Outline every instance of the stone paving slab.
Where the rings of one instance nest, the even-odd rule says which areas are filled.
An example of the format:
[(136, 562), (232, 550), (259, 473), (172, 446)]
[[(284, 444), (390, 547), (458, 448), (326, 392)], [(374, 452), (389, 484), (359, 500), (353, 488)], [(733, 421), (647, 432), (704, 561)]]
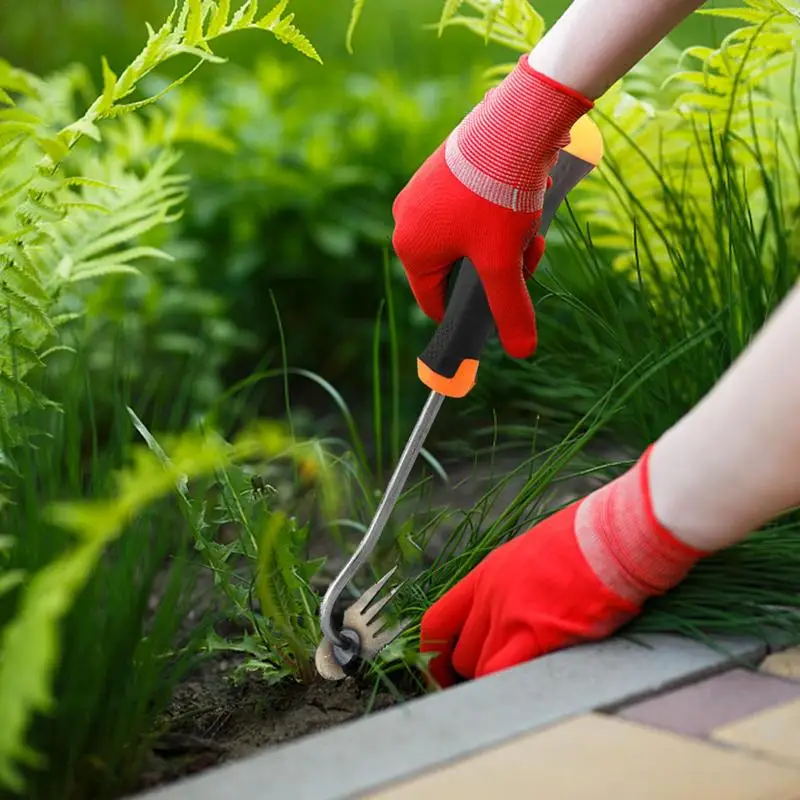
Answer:
[(266, 788), (271, 796), (296, 800), (338, 800), (360, 796), (384, 786), (469, 757), (566, 718), (600, 709), (610, 709), (742, 663), (756, 664), (765, 654), (765, 645), (748, 639), (717, 639), (715, 648), (679, 636), (641, 636), (636, 644), (621, 638), (559, 651), (514, 668), (431, 695), (293, 743), (277, 747), (141, 796), (153, 800), (206, 800), (242, 796), (262, 796)]
[(791, 763), (800, 768), (800, 699), (756, 714), (717, 729), (712, 735), (715, 740), (735, 745), (739, 748), (762, 754), (775, 760)]
[(782, 651), (770, 654), (762, 663), (760, 666), (761, 671), (774, 675), (795, 680), (800, 680), (800, 646), (794, 646)]
[(364, 796), (362, 800), (461, 800), (491, 797), (513, 800), (544, 798), (548, 800), (716, 800), (796, 800), (800, 787), (800, 770), (696, 739), (691, 739), (612, 716), (589, 713), (514, 740), (452, 765)]
[(398, 781), (360, 796), (359, 800), (464, 800), (494, 796), (509, 800), (541, 796), (553, 800), (582, 800), (589, 797), (598, 800), (655, 800), (724, 798), (728, 800), (800, 800), (800, 681), (773, 676), (771, 670), (798, 675), (800, 647), (765, 658), (758, 670), (733, 669), (636, 703), (623, 705), (616, 714), (583, 714), (546, 727), (417, 776)]

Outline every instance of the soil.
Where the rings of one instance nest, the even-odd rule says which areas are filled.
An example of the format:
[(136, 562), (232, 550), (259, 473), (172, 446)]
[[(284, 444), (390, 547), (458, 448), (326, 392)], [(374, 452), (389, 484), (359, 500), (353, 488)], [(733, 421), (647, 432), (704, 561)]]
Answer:
[(143, 791), (207, 769), (227, 761), (242, 758), (262, 748), (277, 745), (342, 724), (366, 714), (388, 708), (398, 701), (389, 691), (374, 692), (372, 685), (354, 678), (333, 684), (322, 680), (309, 686), (286, 682), (270, 686), (254, 677), (236, 685), (227, 679), (232, 663), (222, 658), (206, 663), (203, 668), (177, 688), (167, 715), (167, 731), (155, 742), (136, 790)]
[[(143, 791), (204, 770), (223, 762), (241, 758), (259, 749), (285, 743), (341, 724), (400, 702), (388, 689), (375, 693), (374, 683), (352, 678), (338, 683), (320, 681), (309, 686), (287, 682), (270, 686), (254, 675), (235, 685), (230, 679), (236, 661), (224, 654), (206, 661), (177, 687), (165, 720), (165, 733), (155, 742), (136, 791)], [(520, 464), (520, 455), (507, 454), (495, 459), (491, 468), (470, 466), (450, 470), (451, 484), (435, 488), (435, 501), (456, 509), (469, 509), (496, 478)], [(201, 569), (194, 591), (193, 609), (184, 622), (187, 632), (202, 616), (219, 610), (210, 573)], [(543, 504), (543, 508), (550, 508), (587, 493), (603, 482), (598, 476), (584, 476), (559, 483)], [(343, 554), (331, 550), (329, 539), (312, 542), (312, 556), (325, 555), (328, 559), (317, 588), (321, 593), (344, 563)], [(592, 448), (599, 458), (609, 461), (633, 455), (612, 446), (596, 445)], [(506, 487), (488, 521), (502, 510), (506, 496), (509, 501), (517, 494), (524, 477)], [(424, 561), (429, 563), (446, 538), (445, 529), (428, 546)], [(217, 632), (226, 637), (237, 632), (231, 625), (226, 629)], [(157, 591), (150, 602), (158, 604)]]

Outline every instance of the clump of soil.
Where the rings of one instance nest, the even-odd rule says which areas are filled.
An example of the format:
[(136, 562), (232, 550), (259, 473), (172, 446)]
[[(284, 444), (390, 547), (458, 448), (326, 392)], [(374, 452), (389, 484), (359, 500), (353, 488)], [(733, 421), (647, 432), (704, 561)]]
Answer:
[(259, 749), (284, 743), (336, 726), (366, 714), (384, 709), (398, 702), (396, 695), (384, 689), (376, 693), (374, 683), (353, 677), (340, 682), (319, 681), (309, 685), (285, 681), (272, 686), (253, 676), (234, 684), (229, 678), (232, 664), (230, 660), (222, 658), (209, 662), (176, 689), (165, 720), (166, 732), (155, 742), (137, 788), (141, 791), (199, 772), (226, 761), (242, 758)]

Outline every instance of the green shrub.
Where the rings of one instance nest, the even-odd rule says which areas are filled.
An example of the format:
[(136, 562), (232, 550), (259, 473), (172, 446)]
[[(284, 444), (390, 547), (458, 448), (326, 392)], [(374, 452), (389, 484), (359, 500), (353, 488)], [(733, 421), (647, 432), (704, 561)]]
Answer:
[[(231, 16), (230, 2), (217, 5), (206, 0), (186, 0), (157, 32), (151, 29), (147, 45), (118, 78), (104, 60), (102, 92), (77, 119), (71, 113), (72, 92), (63, 90), (63, 75), (50, 84), (0, 61), (0, 147), (0, 266), (2, 270), (5, 325), (0, 336), (0, 422), (6, 438), (10, 436), (9, 417), (42, 400), (25, 379), (34, 367), (41, 367), (58, 328), (82, 311), (79, 293), (70, 293), (75, 284), (107, 276), (138, 272), (136, 262), (151, 259), (170, 259), (162, 250), (136, 241), (158, 225), (172, 221), (185, 195), (185, 179), (171, 172), (175, 159), (166, 146), (151, 154), (144, 166), (103, 149), (99, 123), (144, 108), (191, 75), (202, 63), (217, 60), (208, 43), (219, 36), (250, 28), (269, 31), (311, 57), (318, 58), (311, 44), (291, 25), (291, 17), (281, 17), (287, 3), (283, 0), (264, 17), (257, 17), (257, 2), (249, 0)], [(196, 65), (160, 93), (143, 100), (129, 101), (141, 81), (162, 64), (182, 55), (195, 56)], [(85, 152), (87, 139), (101, 145)], [(65, 78), (74, 81), (75, 70)]]

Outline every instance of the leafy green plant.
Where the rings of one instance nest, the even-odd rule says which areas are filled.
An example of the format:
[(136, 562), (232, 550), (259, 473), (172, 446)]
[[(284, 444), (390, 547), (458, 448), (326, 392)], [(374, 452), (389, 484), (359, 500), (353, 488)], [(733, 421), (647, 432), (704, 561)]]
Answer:
[[(42, 366), (58, 330), (73, 315), (58, 314), (57, 303), (72, 285), (84, 280), (133, 272), (139, 260), (168, 257), (164, 252), (135, 241), (157, 225), (170, 222), (183, 198), (183, 179), (169, 172), (175, 161), (167, 152), (142, 175), (115, 160), (104, 165), (112, 184), (90, 169), (86, 175), (71, 170), (70, 152), (79, 149), (85, 138), (101, 143), (100, 123), (148, 106), (186, 79), (204, 63), (219, 61), (210, 44), (221, 36), (247, 29), (267, 31), (311, 58), (319, 59), (309, 41), (292, 25), (292, 15), (283, 16), (288, 0), (283, 0), (260, 18), (256, 1), (248, 0), (232, 14), (230, 1), (187, 0), (176, 4), (171, 15), (158, 30), (150, 29), (147, 44), (136, 59), (118, 75), (103, 61), (103, 89), (83, 114), (64, 123), (62, 104), (51, 108), (52, 87), (36, 77), (0, 62), (0, 186), (0, 264), (5, 325), (0, 336), (0, 421), (7, 439), (10, 435), (10, 416), (44, 400), (26, 380), (32, 369)], [(131, 101), (142, 80), (168, 61), (182, 55), (195, 57), (196, 65), (154, 96)]]
[[(37, 784), (42, 788), (55, 778), (62, 793), (93, 785), (100, 793), (124, 783), (143, 751), (141, 737), (166, 699), (186, 660), (171, 653), (184, 583), (178, 576), (166, 589), (167, 609), (147, 619), (142, 602), (152, 588), (163, 544), (149, 552), (122, 535), (132, 515), (162, 490), (165, 471), (171, 481), (176, 476), (159, 466), (163, 481), (138, 481), (135, 471), (120, 475), (120, 503), (88, 506), (55, 503), (49, 516), (41, 516), (40, 471), (33, 457), (34, 431), (47, 432), (58, 417), (36, 413), (58, 405), (35, 387), (31, 374), (68, 348), (57, 338), (61, 328), (86, 313), (85, 283), (137, 272), (140, 262), (171, 257), (151, 241), (160, 228), (173, 222), (185, 197), (185, 178), (173, 172), (177, 158), (164, 138), (146, 154), (106, 147), (102, 135), (119, 124), (119, 118), (153, 104), (207, 62), (219, 62), (210, 45), (222, 36), (247, 29), (266, 31), (310, 58), (320, 60), (311, 44), (293, 25), (284, 0), (260, 17), (256, 0), (233, 7), (228, 0), (180, 0), (159, 30), (149, 27), (145, 48), (118, 76), (104, 59), (102, 92), (90, 96), (85, 70), (77, 66), (45, 81), (0, 60), (0, 280), (4, 323), (0, 333), (0, 465), (10, 473), (5, 489), (22, 510), (8, 518), (15, 540), (5, 540), (8, 569), (0, 573), (5, 608), (0, 639), (0, 712), (4, 721), (0, 742), (0, 785), (17, 792), (26, 785), (20, 767), (39, 768), (43, 762), (36, 746), (49, 750), (70, 713), (80, 706), (86, 726), (69, 734), (73, 746), (46, 754), (55, 761)], [(51, 458), (54, 494), (65, 468), (73, 491), (103, 489), (104, 474), (97, 460), (99, 432), (93, 418), (88, 440), (72, 436), (87, 429), (68, 422), (69, 459), (41, 444), (41, 459)], [(263, 428), (239, 438), (230, 448), (197, 445), (193, 452), (188, 435), (176, 461), (190, 472), (234, 455), (271, 454), (287, 442), (277, 430)], [(194, 57), (195, 65), (155, 95), (134, 99), (143, 78), (178, 56)], [(99, 599), (113, 576), (130, 579), (128, 589), (92, 616), (89, 598)], [(121, 692), (110, 702), (122, 715), (107, 720), (97, 713), (102, 689)], [(89, 657), (78, 648), (105, 635), (107, 641)], [(75, 634), (65, 651), (61, 644), (62, 625)], [(125, 659), (133, 661), (124, 679), (114, 673)], [(97, 681), (93, 698), (83, 682), (91, 673)], [(75, 112), (76, 99), (89, 102), (83, 114)], [(155, 465), (140, 458), (136, 464), (148, 473)], [(23, 427), (23, 413), (39, 427)], [(96, 459), (85, 461), (87, 443)], [(92, 671), (77, 668), (85, 661)]]
[[(492, 41), (521, 53), (530, 52), (545, 32), (545, 23), (543, 18), (527, 0), (504, 0), (497, 2), (490, 0), (445, 0), (437, 27), (439, 36), (449, 27), (462, 27), (482, 37), (485, 42)], [(465, 7), (472, 13), (462, 13)], [(504, 67), (498, 67), (496, 71), (502, 71)]]
[[(654, 439), (701, 398), (751, 338), (791, 285), (800, 251), (796, 225), (800, 208), (800, 183), (793, 168), (800, 136), (797, 113), (798, 85), (794, 51), (800, 27), (789, 3), (755, 0), (735, 9), (708, 9), (707, 14), (746, 23), (726, 36), (717, 48), (693, 47), (681, 54), (666, 40), (598, 101), (594, 115), (606, 141), (602, 166), (570, 195), (570, 211), (562, 211), (548, 238), (548, 254), (533, 286), (541, 329), (539, 354), (531, 363), (507, 362), (495, 351), (485, 362), (490, 378), (479, 385), (476, 398), (482, 403), (510, 395), (523, 421), (539, 414), (562, 424), (586, 410), (617, 375), (636, 365), (669, 362), (613, 422), (616, 434), (639, 446)], [(519, 51), (532, 47), (537, 36), (509, 35), (504, 6), (499, 13), (505, 45)], [(472, 19), (477, 32), (496, 36), (483, 11)], [(681, 62), (699, 59), (700, 70), (685, 69)], [(489, 77), (496, 81), (510, 66), (502, 64)]]
[[(47, 509), (47, 519), (75, 537), (57, 558), (50, 561), (20, 587), (16, 614), (4, 627), (1, 639), (3, 658), (0, 664), (0, 708), (6, 721), (0, 747), (0, 762), (4, 783), (13, 788), (20, 788), (20, 778), (13, 765), (20, 759), (30, 760), (31, 753), (24, 744), (24, 736), (34, 714), (51, 711), (52, 705), (51, 684), (59, 653), (57, 630), (59, 622), (102, 559), (107, 548), (122, 536), (128, 525), (154, 501), (177, 490), (193, 528), (198, 528), (204, 509), (204, 503), (190, 504), (188, 492), (188, 482), (225, 468), (232, 463), (254, 459), (297, 458), (305, 464), (314, 463), (325, 499), (332, 502), (325, 464), (315, 446), (292, 441), (278, 424), (264, 423), (253, 425), (229, 443), (212, 433), (189, 433), (166, 440), (163, 450), (151, 441), (151, 449), (143, 447), (133, 450), (131, 464), (118, 472), (112, 497), (92, 500), (55, 502)], [(206, 541), (200, 542), (213, 565), (221, 554)]]
[[(195, 546), (228, 602), (227, 618), (245, 630), (240, 637), (227, 639), (212, 631), (203, 646), (207, 654), (225, 651), (244, 655), (234, 672), (234, 678), (246, 672), (256, 672), (269, 683), (289, 677), (308, 683), (314, 679), (313, 654), (321, 636), (317, 619), (317, 597), (310, 583), (324, 563), (324, 559), (310, 559), (307, 552), (309, 524), (300, 525), (277, 505), (275, 488), (265, 480), (262, 470), (267, 466), (260, 462), (242, 465), (228, 462), (193, 477), (192, 486), (184, 479), (177, 487), (182, 512), (194, 540)], [(313, 449), (302, 457), (300, 470), (327, 489), (330, 483), (322, 453)], [(165, 465), (172, 468), (169, 456), (137, 416), (130, 410), (134, 424), (153, 454)], [(226, 539), (219, 542), (220, 530), (225, 530)]]
[[(798, 87), (795, 49), (800, 36), (800, 18), (790, 5), (776, 0), (747, 0), (745, 7), (705, 9), (698, 13), (746, 22), (727, 36), (718, 47), (690, 47), (681, 54), (673, 53), (674, 65), (666, 80), (646, 61), (633, 73), (638, 99), (625, 90), (625, 80), (599, 102), (599, 111), (609, 157), (603, 177), (588, 184), (575, 207), (577, 212), (596, 227), (595, 244), (620, 251), (614, 265), (622, 269), (633, 269), (637, 260), (647, 269), (652, 264), (665, 269), (670, 258), (664, 232), (675, 229), (676, 203), (690, 203), (686, 210), (697, 218), (696, 232), (713, 259), (725, 258), (724, 242), (718, 238), (714, 222), (716, 181), (708, 174), (722, 142), (731, 165), (736, 167), (749, 200), (751, 223), (767, 237), (766, 250), (780, 246), (774, 238), (784, 232), (772, 229), (768, 221), (776, 203), (789, 222), (800, 212), (800, 182), (775, 177), (788, 164), (796, 164)], [(605, 200), (602, 212), (597, 209), (600, 191)], [(771, 177), (771, 185), (765, 185), (764, 175)]]
[[(399, 596), (394, 614), (416, 621), (384, 656), (386, 669), (405, 670), (409, 664), (418, 663), (419, 621), (427, 609), (481, 562), (490, 552), (555, 512), (548, 498), (561, 479), (592, 474), (610, 481), (632, 462), (598, 463), (583, 450), (609, 418), (605, 414), (584, 419), (565, 439), (525, 460), (516, 470), (498, 476), (495, 484), (465, 513), (456, 516), (443, 510), (415, 532), (418, 545), (424, 550), (439, 525), (450, 523), (451, 532), (445, 547)], [(788, 641), (800, 641), (800, 601), (797, 594), (797, 577), (800, 566), (799, 518), (794, 514), (775, 521), (742, 543), (702, 561), (682, 583), (668, 593), (647, 602), (642, 613), (620, 633), (634, 638), (638, 633), (675, 633), (706, 641), (713, 635), (753, 636), (770, 643), (778, 633)], [(511, 503), (499, 507), (509, 482), (523, 479), (525, 483)], [(617, 384), (613, 389), (618, 398), (625, 384)]]
[[(232, 617), (242, 621), (247, 632), (237, 640), (213, 634), (205, 644), (209, 652), (230, 651), (244, 655), (233, 676), (252, 671), (270, 682), (290, 677), (309, 683), (316, 677), (313, 656), (320, 639), (318, 586), (311, 585), (326, 560), (310, 556), (311, 530), (318, 545), (328, 539), (327, 553), (338, 547), (344, 557), (359, 540), (374, 514), (385, 478), (383, 468), (385, 454), (396, 460), (401, 446), (399, 357), (392, 285), (388, 260), (385, 264), (386, 315), (381, 308), (375, 321), (373, 345), (373, 455), (370, 459), (365, 437), (344, 397), (327, 380), (310, 371), (285, 366), (256, 373), (226, 391), (218, 405), (232, 405), (237, 397), (258, 384), (283, 379), (287, 415), (296, 436), (309, 436), (313, 430), (334, 475), (339, 506), (346, 517), (309, 518), (302, 526), (288, 511), (304, 504), (302, 497), (319, 481), (312, 461), (294, 476), (268, 465), (233, 466), (215, 473), (207, 485), (195, 488), (190, 504), (213, 497), (214, 514), (190, 514), (191, 525), (198, 547), (229, 599)], [(318, 387), (341, 417), (347, 436), (320, 436), (322, 426), (318, 418), (309, 426), (295, 415), (287, 381), (290, 374)], [(401, 522), (391, 521), (372, 559), (373, 580), (400, 560), (409, 566), (419, 561), (421, 554), (414, 538), (418, 520), (413, 511)], [(421, 457), (427, 467), (402, 496), (413, 504), (434, 476), (446, 480), (445, 470), (426, 448)], [(225, 545), (210, 540), (219, 525), (232, 526), (236, 537)], [(408, 667), (416, 658), (404, 650), (391, 659)], [(139, 422), (139, 430), (154, 451), (159, 452), (158, 443)], [(219, 416), (212, 412), (203, 424), (214, 426)], [(392, 421), (385, 427), (385, 415)]]
[[(555, 502), (561, 482), (591, 475), (605, 482), (631, 467), (633, 460), (601, 461), (586, 447), (660, 374), (669, 370), (669, 358), (663, 354), (659, 364), (638, 363), (620, 375), (556, 444), (538, 446), (537, 428), (526, 430), (533, 442), (532, 453), (513, 470), (491, 476), (490, 487), (466, 512), (435, 508), (415, 521), (414, 542), (422, 551), (430, 550), (430, 543), (443, 526), (448, 533), (444, 547), (436, 551), (432, 563), (421, 570), (399, 595), (394, 613), (414, 622), (384, 656), (385, 669), (403, 671), (412, 663), (425, 668), (417, 653), (420, 621), (426, 610), (480, 563), (490, 552), (564, 507)], [(787, 642), (800, 640), (800, 601), (797, 594), (797, 577), (800, 566), (800, 518), (795, 510), (773, 521), (741, 543), (702, 560), (683, 582), (666, 594), (649, 600), (640, 615), (619, 633), (635, 638), (638, 633), (677, 633), (707, 642), (712, 635), (752, 636), (771, 643), (778, 634)], [(508, 486), (522, 483), (511, 503), (507, 502)], [(678, 347), (671, 358), (681, 356)], [(492, 448), (484, 456), (492, 460)], [(515, 435), (525, 432), (520, 424)], [(682, 342), (684, 350), (693, 342)]]

